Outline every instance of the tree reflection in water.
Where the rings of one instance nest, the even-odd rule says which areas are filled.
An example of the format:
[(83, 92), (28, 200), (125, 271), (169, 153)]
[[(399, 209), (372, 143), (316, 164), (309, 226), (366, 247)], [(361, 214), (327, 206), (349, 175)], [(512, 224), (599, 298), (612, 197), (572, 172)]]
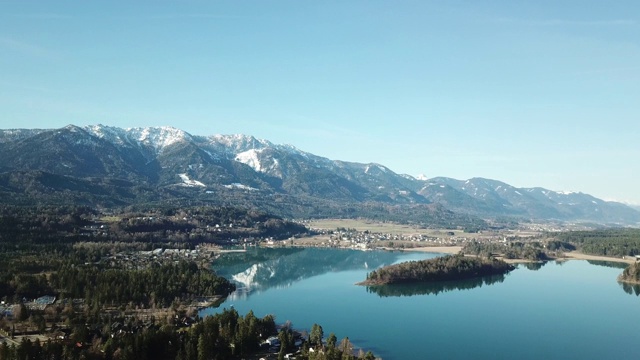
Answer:
[(520, 265), (529, 270), (535, 271), (540, 270), (543, 266), (547, 264), (546, 260), (545, 262), (530, 262), (519, 264)]
[(381, 297), (395, 297), (421, 295), (437, 295), (446, 292), (460, 290), (469, 290), (480, 287), (484, 285), (491, 285), (504, 282), (505, 275), (496, 275), (492, 276), (482, 277), (464, 280), (422, 283), (412, 284), (401, 284), (374, 286), (367, 286), (368, 293), (374, 293)]
[(619, 282), (619, 283), (624, 291), (629, 294), (632, 295), (640, 296), (640, 284), (634, 284), (623, 282)]

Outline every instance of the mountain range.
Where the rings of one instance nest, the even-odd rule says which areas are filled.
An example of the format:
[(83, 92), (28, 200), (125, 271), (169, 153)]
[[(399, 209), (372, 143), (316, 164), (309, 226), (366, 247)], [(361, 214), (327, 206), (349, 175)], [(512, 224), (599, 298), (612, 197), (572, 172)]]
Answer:
[(517, 188), (499, 181), (481, 178), (459, 180), (443, 177), (430, 178), (396, 174), (385, 166), (374, 163), (366, 164), (333, 160), (302, 151), (290, 145), (280, 145), (245, 135), (195, 136), (174, 127), (122, 128), (99, 125), (81, 127), (70, 125), (59, 129), (22, 129), (0, 130), (0, 199), (6, 204), (73, 203), (107, 207), (151, 203), (175, 203), (196, 202), (228, 204), (242, 202), (287, 216), (361, 216), (365, 213), (377, 214), (376, 209), (384, 209), (383, 214), (413, 214), (419, 218), (421, 213), (442, 218), (456, 216), (465, 218), (512, 217), (527, 219), (594, 222), (599, 223), (636, 224), (640, 223), (640, 211), (620, 203), (606, 201), (578, 192), (558, 192), (540, 188)]

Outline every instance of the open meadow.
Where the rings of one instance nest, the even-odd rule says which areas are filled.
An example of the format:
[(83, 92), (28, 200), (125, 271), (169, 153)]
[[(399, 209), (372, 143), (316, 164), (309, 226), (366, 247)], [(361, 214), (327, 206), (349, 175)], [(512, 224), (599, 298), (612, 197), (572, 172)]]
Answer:
[(462, 230), (448, 229), (428, 229), (414, 225), (400, 224), (389, 222), (378, 222), (362, 219), (321, 219), (311, 221), (307, 224), (311, 229), (334, 230), (338, 228), (355, 229), (358, 231), (368, 231), (374, 233), (387, 233), (397, 235), (424, 235), (441, 237), (465, 234)]

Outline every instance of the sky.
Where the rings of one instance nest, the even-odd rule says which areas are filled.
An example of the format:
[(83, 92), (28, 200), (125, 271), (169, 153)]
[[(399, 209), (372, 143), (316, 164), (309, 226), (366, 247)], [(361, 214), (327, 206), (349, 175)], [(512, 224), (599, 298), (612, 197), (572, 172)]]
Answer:
[(640, 62), (640, 1), (598, 1), (588, 0), (458, 1), (356, 1), (197, 1), (98, 1), (0, 1), (0, 128), (59, 128), (69, 124), (82, 125), (99, 124), (121, 127), (174, 126), (195, 135), (245, 134), (285, 144), (331, 159), (382, 164), (399, 173), (466, 179), (476, 177), (496, 179), (518, 187), (543, 187), (558, 191), (580, 191), (605, 199), (640, 204)]

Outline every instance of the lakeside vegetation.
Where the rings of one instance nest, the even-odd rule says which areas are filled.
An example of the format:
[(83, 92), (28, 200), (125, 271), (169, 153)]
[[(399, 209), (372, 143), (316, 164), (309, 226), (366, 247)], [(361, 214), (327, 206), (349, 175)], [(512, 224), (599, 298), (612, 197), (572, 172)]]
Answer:
[(407, 283), (460, 280), (478, 277), (494, 275), (503, 275), (515, 269), (515, 267), (503, 261), (492, 259), (473, 257), (466, 257), (462, 255), (449, 255), (432, 259), (417, 261), (413, 261), (387, 266), (373, 271), (368, 274), (367, 279), (358, 285), (372, 286)]
[[(333, 334), (324, 344), (305, 339), (288, 325), (279, 330), (272, 315), (259, 319), (251, 312), (242, 317), (233, 309), (202, 319), (197, 316), (196, 308), (224, 298), (235, 289), (234, 285), (211, 270), (211, 250), (200, 248), (200, 241), (227, 244), (233, 238), (256, 241), (267, 238), (279, 240), (308, 231), (304, 226), (258, 212), (232, 208), (146, 209), (129, 209), (124, 212), (111, 212), (106, 215), (85, 207), (4, 207), (0, 212), (0, 360), (81, 359), (109, 360), (176, 359), (237, 359), (278, 354), (279, 360), (292, 351), (300, 359), (374, 359), (374, 354), (361, 352), (354, 355), (348, 337), (338, 344)], [(264, 344), (269, 337), (276, 337), (281, 345), (276, 348)], [(309, 351), (314, 346), (323, 348), (322, 352)]]
[[(576, 231), (554, 234), (554, 239), (575, 245), (579, 250), (586, 254), (613, 257), (635, 257), (640, 255), (640, 229), (626, 228), (617, 228), (613, 229), (608, 229), (589, 231)], [(623, 285), (624, 290), (628, 293), (640, 293), (639, 289), (637, 285), (640, 285), (640, 263), (636, 262), (627, 266), (620, 275), (618, 279)]]
[[(24, 339), (16, 345), (9, 345), (5, 342), (0, 347), (0, 360), (47, 360), (51, 359), (132, 360), (143, 360), (239, 359), (277, 354), (277, 359), (284, 359), (287, 353), (297, 352), (296, 358), (304, 360), (352, 360), (361, 359), (372, 360), (376, 358), (371, 352), (354, 354), (353, 346), (347, 337), (338, 343), (334, 334), (330, 334), (325, 342), (323, 338), (323, 331), (320, 325), (314, 324), (311, 333), (305, 337), (293, 329), (289, 323), (278, 329), (273, 315), (258, 318), (250, 310), (244, 317), (233, 309), (225, 309), (223, 312), (202, 318), (193, 319), (192, 325), (187, 327), (182, 323), (186, 318), (176, 318), (158, 319), (146, 324), (140, 319), (131, 318), (105, 317), (99, 322), (92, 321), (81, 314), (74, 318), (70, 336), (58, 341), (45, 341)], [(302, 343), (298, 352), (297, 341)], [(312, 347), (319, 351), (309, 351)]]
[(587, 255), (600, 256), (620, 259), (624, 258), (627, 264), (613, 263), (606, 261), (588, 261), (592, 264), (620, 268), (624, 269), (623, 273), (618, 277), (619, 281), (625, 283), (625, 291), (629, 293), (638, 293), (636, 285), (640, 285), (640, 263), (628, 264), (629, 259), (633, 259), (640, 254), (640, 229), (628, 228), (615, 228), (586, 231), (570, 231), (545, 234), (546, 241), (533, 240), (526, 242), (472, 242), (464, 246), (463, 253), (481, 256), (501, 256), (506, 259), (522, 259), (536, 261), (543, 261), (555, 258), (563, 258), (565, 252), (578, 251)]
[(626, 228), (609, 229), (586, 231), (573, 231), (550, 234), (554, 239), (566, 243), (572, 244), (585, 254), (597, 255), (615, 257), (631, 256), (640, 255), (640, 229)]
[(474, 241), (464, 245), (462, 252), (465, 254), (474, 255), (486, 258), (496, 256), (500, 256), (506, 259), (520, 259), (532, 261), (541, 261), (546, 260), (550, 257), (545, 251), (542, 243), (536, 241), (530, 242), (508, 242), (504, 243), (490, 242), (480, 242)]
[(632, 264), (625, 269), (618, 279), (619, 281), (628, 283), (632, 284), (636, 284), (640, 285), (640, 263), (634, 263), (636, 264)]

